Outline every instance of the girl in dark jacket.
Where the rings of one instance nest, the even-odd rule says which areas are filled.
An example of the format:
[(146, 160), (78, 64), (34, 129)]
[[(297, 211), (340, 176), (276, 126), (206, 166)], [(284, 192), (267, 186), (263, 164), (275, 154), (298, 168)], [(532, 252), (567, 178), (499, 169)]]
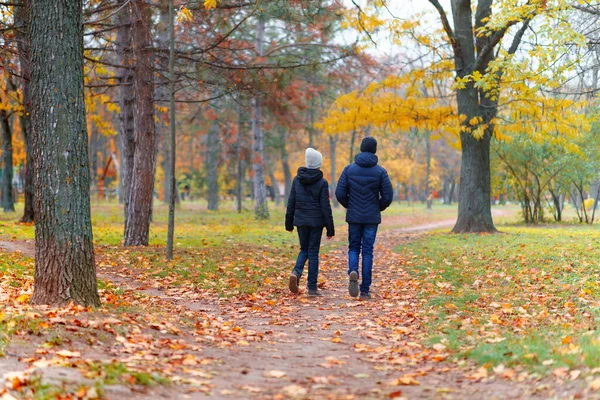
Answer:
[(289, 288), (292, 293), (298, 293), (299, 283), (306, 261), (309, 263), (307, 284), (309, 296), (322, 296), (317, 288), (319, 253), (323, 227), (327, 229), (327, 236), (330, 241), (335, 234), (333, 217), (329, 197), (329, 187), (320, 168), (322, 164), (322, 154), (311, 148), (307, 148), (305, 155), (306, 167), (300, 167), (293, 181), (288, 201), (285, 222), (286, 230), (292, 232), (296, 225), (300, 243), (300, 251), (295, 266), (289, 279)]

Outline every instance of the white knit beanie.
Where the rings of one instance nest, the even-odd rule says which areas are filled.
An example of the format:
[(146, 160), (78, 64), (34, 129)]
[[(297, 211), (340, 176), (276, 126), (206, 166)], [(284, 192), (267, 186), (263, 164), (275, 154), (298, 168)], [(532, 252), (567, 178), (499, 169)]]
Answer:
[(305, 156), (306, 167), (310, 169), (319, 169), (322, 165), (322, 154), (316, 150), (310, 147), (306, 149)]

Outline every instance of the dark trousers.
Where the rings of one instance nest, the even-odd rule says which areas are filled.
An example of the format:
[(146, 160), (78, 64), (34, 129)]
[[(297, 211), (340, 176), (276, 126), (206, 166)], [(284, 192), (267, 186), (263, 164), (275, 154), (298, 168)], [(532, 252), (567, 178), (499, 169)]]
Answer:
[(293, 271), (300, 277), (302, 274), (306, 261), (308, 260), (308, 276), (307, 283), (308, 289), (315, 290), (317, 289), (317, 283), (319, 268), (319, 253), (323, 227), (316, 228), (314, 227), (297, 227), (300, 244), (300, 251), (297, 258), (295, 266)]
[(362, 278), (360, 288), (361, 293), (369, 293), (369, 291), (372, 280), (373, 251), (378, 225), (374, 224), (358, 224), (350, 223), (348, 227), (349, 243), (349, 264), (348, 275), (353, 271), (359, 272), (359, 256), (362, 252)]

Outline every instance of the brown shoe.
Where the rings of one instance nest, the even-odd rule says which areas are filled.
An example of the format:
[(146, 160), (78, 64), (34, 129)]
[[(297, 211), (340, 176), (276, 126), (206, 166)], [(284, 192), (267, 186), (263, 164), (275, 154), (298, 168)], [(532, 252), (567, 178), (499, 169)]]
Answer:
[(289, 290), (294, 294), (298, 294), (299, 290), (298, 286), (299, 280), (298, 274), (297, 276), (293, 271), (289, 278)]

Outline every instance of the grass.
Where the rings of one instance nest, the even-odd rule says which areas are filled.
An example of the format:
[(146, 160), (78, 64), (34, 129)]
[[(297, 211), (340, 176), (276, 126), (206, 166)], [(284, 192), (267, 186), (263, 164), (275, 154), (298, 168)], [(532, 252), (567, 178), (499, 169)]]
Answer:
[(559, 230), (554, 226), (526, 227), (510, 226), (502, 227), (503, 235), (450, 235), (443, 233), (430, 234), (419, 240), (402, 245), (396, 249), (406, 255), (408, 261), (405, 267), (416, 281), (423, 282), (420, 296), (423, 303), (430, 343), (443, 342), (460, 358), (470, 358), (484, 365), (521, 366), (542, 374), (556, 367), (582, 368), (595, 366), (600, 358), (600, 332), (597, 322), (600, 317), (600, 255), (595, 250), (600, 242), (600, 231), (596, 226), (562, 225)]

